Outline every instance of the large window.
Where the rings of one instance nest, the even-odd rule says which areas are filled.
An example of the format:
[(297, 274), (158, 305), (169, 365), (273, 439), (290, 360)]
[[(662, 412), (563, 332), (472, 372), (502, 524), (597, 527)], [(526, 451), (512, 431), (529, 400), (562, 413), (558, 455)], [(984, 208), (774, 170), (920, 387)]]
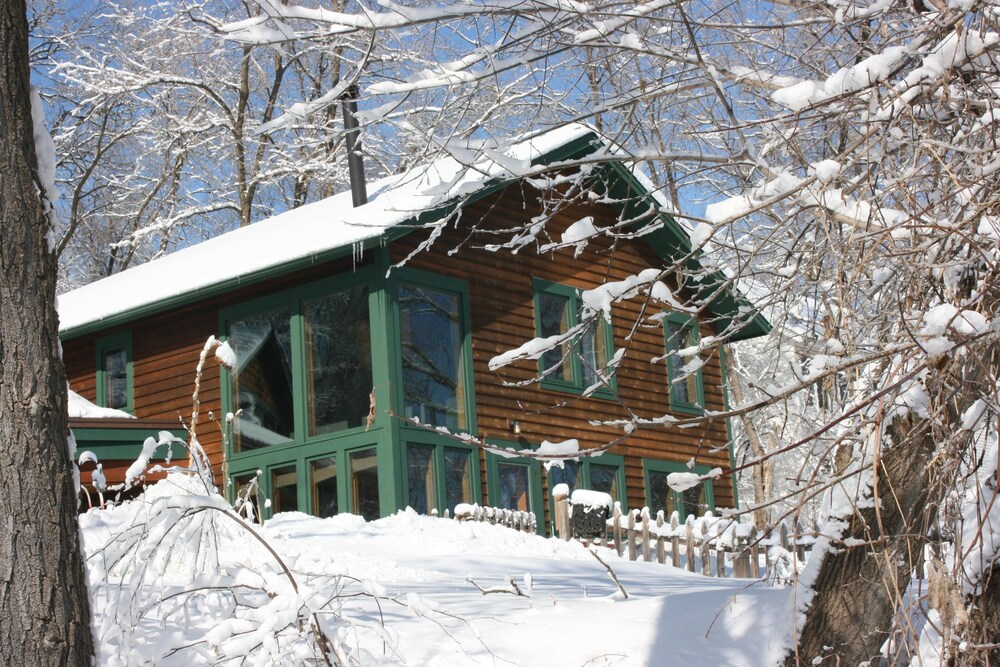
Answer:
[(670, 405), (674, 411), (698, 414), (702, 412), (704, 405), (703, 373), (701, 367), (702, 361), (696, 350), (699, 338), (696, 322), (691, 318), (676, 314), (669, 314), (663, 319), (666, 344), (666, 357), (668, 374)]
[[(595, 395), (608, 397), (612, 394), (611, 378), (606, 382), (601, 379), (610, 358), (612, 342), (611, 325), (602, 317), (598, 316), (597, 320), (586, 326), (576, 335), (547, 351), (540, 357), (539, 368), (542, 386), (551, 389), (578, 392), (589, 390)], [(564, 335), (574, 328), (584, 324), (581, 313), (582, 304), (578, 290), (567, 286), (536, 279), (533, 282), (535, 294), (536, 335), (543, 338)]]
[(229, 408), (237, 415), (234, 424), (234, 451), (238, 453), (298, 441), (365, 425), (370, 409), (369, 395), (373, 387), (367, 286), (357, 286), (327, 291), (320, 296), (289, 305), (285, 300), (279, 305), (238, 316), (228, 320), (228, 340), (236, 355), (237, 362), (232, 374)]
[(674, 511), (678, 512), (680, 522), (684, 522), (688, 516), (700, 516), (715, 506), (712, 480), (705, 480), (690, 488), (683, 491), (673, 491), (667, 481), (670, 473), (691, 472), (701, 475), (708, 473), (709, 468), (704, 466), (695, 466), (693, 470), (681, 464), (650, 459), (643, 459), (645, 478), (647, 504), (653, 514), (662, 510), (668, 521)]
[(400, 282), (398, 292), (400, 337), (405, 416), (418, 419), (421, 423), (461, 430), (468, 429), (466, 387), (466, 375), (463, 360), (465, 353), (461, 295), (456, 292), (411, 282)]
[(95, 346), (97, 353), (96, 367), (97, 405), (133, 413), (133, 372), (131, 334), (126, 331), (97, 339)]
[(473, 502), (479, 495), (475, 492), (479, 482), (475, 477), (479, 470), (478, 459), (474, 449), (437, 444), (409, 443), (406, 448), (407, 492), (407, 505), (420, 513), (427, 514), (434, 510), (442, 515), (445, 509), (454, 514), (456, 504)]

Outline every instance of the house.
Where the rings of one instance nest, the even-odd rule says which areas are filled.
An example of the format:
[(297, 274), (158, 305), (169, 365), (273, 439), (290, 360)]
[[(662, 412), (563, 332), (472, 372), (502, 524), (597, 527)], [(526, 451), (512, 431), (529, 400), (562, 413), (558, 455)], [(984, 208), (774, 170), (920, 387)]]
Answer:
[[(216, 425), (200, 424), (198, 434), (217, 475), (239, 488), (256, 475), (273, 512), (297, 510), (325, 516), (348, 511), (374, 519), (408, 506), (425, 513), (469, 502), (548, 513), (549, 489), (558, 482), (606, 491), (626, 505), (692, 512), (737, 503), (729, 478), (706, 482), (680, 495), (666, 487), (666, 475), (694, 459), (696, 472), (730, 465), (726, 421), (720, 418), (678, 429), (671, 420), (725, 409), (724, 358), (717, 346), (691, 353), (699, 339), (724, 333), (733, 341), (762, 334), (769, 326), (718, 273), (701, 266), (687, 235), (642, 177), (592, 128), (574, 124), (518, 143), (466, 167), (450, 157), (369, 185), (369, 203), (352, 208), (350, 191), (276, 216), (67, 293), (58, 299), (64, 355), (71, 389), (99, 405), (126, 410), (137, 419), (73, 420), (79, 446), (99, 454), (109, 483), (119, 482), (146, 435), (164, 428), (183, 433), (177, 417), (190, 415), (194, 370), (208, 336), (224, 335), (237, 356), (232, 373), (212, 363), (200, 383), (201, 414), (213, 413)], [(493, 444), (518, 450), (575, 439), (583, 450), (623, 437), (622, 443), (599, 457), (586, 457), (546, 471), (536, 459), (496, 455), (443, 432), (473, 434)], [(583, 291), (614, 282), (622, 293), (644, 270), (665, 268), (679, 261), (689, 270), (683, 286), (668, 276), (648, 298), (649, 287), (611, 305), (609, 317), (581, 321)], [(537, 357), (518, 359), (494, 373), (490, 362), (532, 338), (557, 336), (578, 327), (586, 330)], [(626, 419), (630, 413), (651, 421), (624, 437), (622, 425), (594, 423)], [(585, 231), (612, 226), (617, 234), (586, 237)], [(223, 437), (226, 413), (235, 413), (231, 438)], [(544, 234), (531, 222), (552, 215)], [(695, 295), (708, 304), (699, 311), (689, 305)], [(585, 162), (581, 170), (559, 166), (570, 160)], [(666, 353), (686, 348), (689, 358)]]

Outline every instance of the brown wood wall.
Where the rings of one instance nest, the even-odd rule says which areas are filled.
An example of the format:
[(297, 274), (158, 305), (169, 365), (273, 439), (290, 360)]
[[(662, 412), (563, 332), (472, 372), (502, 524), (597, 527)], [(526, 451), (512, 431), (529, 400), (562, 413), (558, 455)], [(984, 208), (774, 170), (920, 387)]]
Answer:
[[(626, 406), (641, 417), (655, 418), (669, 413), (667, 371), (664, 363), (650, 365), (650, 359), (664, 354), (663, 329), (642, 319), (643, 299), (635, 299), (613, 307), (614, 347), (628, 350), (617, 376), (621, 403), (540, 389), (536, 384), (517, 387), (504, 386), (503, 381), (528, 380), (537, 373), (537, 362), (527, 361), (509, 366), (496, 375), (488, 369), (489, 359), (534, 337), (535, 328), (532, 295), (532, 277), (576, 287), (590, 288), (663, 263), (641, 240), (593, 241), (576, 261), (571, 248), (540, 256), (529, 247), (513, 255), (508, 250), (490, 252), (477, 248), (508, 236), (468, 237), (468, 226), (475, 223), (485, 229), (514, 228), (540, 213), (539, 205), (513, 188), (464, 209), (459, 230), (450, 227), (429, 251), (414, 256), (408, 266), (468, 281), (470, 295), (479, 435), (510, 441), (507, 420), (516, 417), (522, 424), (522, 441), (527, 444), (578, 438), (583, 449), (599, 445), (622, 435), (619, 429), (590, 426), (588, 420), (624, 418)], [(71, 388), (92, 401), (96, 399), (95, 339), (128, 328), (132, 331), (135, 415), (144, 419), (190, 419), (195, 368), (206, 337), (219, 334), (218, 309), (353, 269), (349, 258), (242, 289), (132, 324), (64, 341), (64, 356)], [(643, 427), (613, 451), (626, 457), (628, 506), (645, 505), (642, 457), (684, 462), (695, 456), (699, 464), (729, 468), (725, 423), (718, 420), (697, 428)], [(542, 243), (558, 239), (567, 225), (590, 214), (599, 227), (616, 221), (611, 207), (573, 205), (559, 212), (539, 238)], [(201, 382), (202, 414), (222, 415), (219, 367), (211, 360)], [(703, 368), (707, 407), (722, 410), (721, 372), (717, 356), (711, 357)], [(219, 474), (221, 470), (221, 437), (219, 429), (202, 419), (197, 433)], [(399, 262), (427, 235), (416, 231), (391, 246), (392, 261)], [(732, 487), (726, 476), (715, 484), (716, 505), (732, 505)], [(450, 257), (445, 253), (464, 240), (464, 250)], [(714, 333), (703, 324), (702, 336)], [(645, 311), (645, 317), (659, 311), (658, 307)], [(629, 339), (636, 321), (641, 322)]]
[[(650, 364), (650, 359), (664, 355), (665, 343), (662, 328), (644, 319), (661, 308), (643, 309), (645, 299), (637, 298), (612, 307), (614, 348), (627, 348), (618, 376), (619, 403), (596, 398), (585, 399), (562, 392), (543, 389), (536, 384), (514, 387), (502, 383), (530, 380), (538, 374), (538, 362), (527, 360), (492, 373), (487, 366), (492, 357), (517, 347), (535, 335), (532, 278), (537, 278), (580, 288), (592, 288), (609, 281), (622, 280), (645, 269), (662, 267), (663, 263), (644, 242), (629, 239), (614, 243), (605, 238), (590, 243), (577, 260), (573, 259), (574, 247), (540, 255), (529, 246), (512, 255), (511, 250), (485, 251), (483, 245), (508, 240), (512, 234), (490, 232), (517, 227), (541, 213), (539, 203), (515, 187), (465, 208), (459, 229), (449, 227), (427, 252), (416, 255), (407, 266), (466, 280), (469, 286), (479, 436), (511, 440), (506, 420), (516, 418), (521, 422), (522, 443), (536, 445), (545, 439), (554, 442), (577, 437), (582, 449), (604, 444), (622, 435), (622, 430), (591, 426), (588, 421), (621, 419), (627, 415), (624, 405), (642, 418), (656, 418), (670, 413), (666, 364)], [(725, 421), (717, 420), (705, 426), (685, 429), (653, 426), (640, 429), (612, 451), (625, 457), (629, 507), (644, 506), (643, 456), (683, 463), (696, 456), (698, 464), (729, 469)], [(576, 204), (561, 209), (538, 238), (539, 243), (558, 241), (569, 224), (592, 215), (598, 228), (616, 223), (614, 210), (606, 206)], [(706, 403), (709, 410), (723, 410), (721, 366), (716, 354), (703, 367)], [(399, 263), (427, 234), (413, 233), (391, 247), (392, 260)], [(727, 476), (713, 485), (717, 507), (733, 506), (732, 487)], [(469, 225), (479, 225), (484, 232), (469, 239)], [(447, 252), (461, 243), (464, 250), (449, 257)], [(701, 336), (715, 334), (708, 326), (702, 325)], [(641, 324), (629, 337), (637, 320)]]

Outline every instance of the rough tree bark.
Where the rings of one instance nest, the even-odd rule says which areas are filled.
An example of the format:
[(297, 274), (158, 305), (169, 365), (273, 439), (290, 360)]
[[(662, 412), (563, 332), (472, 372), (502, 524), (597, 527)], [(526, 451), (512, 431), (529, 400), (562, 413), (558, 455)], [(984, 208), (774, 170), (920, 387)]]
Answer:
[(0, 469), (0, 665), (90, 665), (93, 648), (88, 602), (75, 510), (76, 498), (67, 443), (66, 379), (59, 353), (57, 316), (54, 307), (56, 276), (55, 256), (47, 244), (48, 221), (39, 196), (40, 186), (30, 104), (27, 26), (25, 0), (7, 0), (0, 4), (0, 450), (4, 454)]
[(825, 554), (812, 589), (815, 593), (799, 633), (797, 651), (786, 657), (786, 666), (809, 664), (817, 656), (836, 656), (838, 665), (881, 664), (883, 647), (893, 631), (895, 618), (926, 540), (926, 536), (947, 493), (957, 482), (946, 460), (955, 458), (971, 444), (969, 432), (954, 429), (965, 409), (989, 388), (988, 377), (993, 377), (969, 361), (995, 358), (995, 345), (985, 348), (972, 346), (968, 354), (932, 364), (923, 382), (930, 400), (930, 416), (921, 417), (912, 412), (904, 417), (898, 417), (885, 426), (875, 454), (875, 506), (856, 509), (843, 536), (864, 543)]

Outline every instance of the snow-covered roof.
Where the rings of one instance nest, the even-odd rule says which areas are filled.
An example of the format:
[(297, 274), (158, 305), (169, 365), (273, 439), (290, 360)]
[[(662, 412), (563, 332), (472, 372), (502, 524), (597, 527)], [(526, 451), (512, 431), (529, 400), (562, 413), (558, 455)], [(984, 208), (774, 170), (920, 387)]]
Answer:
[(470, 166), (451, 156), (368, 184), (369, 202), (354, 209), (350, 190), (227, 233), (61, 295), (57, 300), (61, 332), (65, 334), (105, 322), (118, 315), (140, 311), (179, 297), (208, 293), (219, 285), (237, 283), (293, 262), (314, 258), (376, 238), (423, 213), (482, 190), (495, 181), (528, 175), (545, 167), (532, 167), (532, 161), (597, 132), (583, 124), (570, 124), (530, 138), (513, 142), (507, 149), (486, 151)]

